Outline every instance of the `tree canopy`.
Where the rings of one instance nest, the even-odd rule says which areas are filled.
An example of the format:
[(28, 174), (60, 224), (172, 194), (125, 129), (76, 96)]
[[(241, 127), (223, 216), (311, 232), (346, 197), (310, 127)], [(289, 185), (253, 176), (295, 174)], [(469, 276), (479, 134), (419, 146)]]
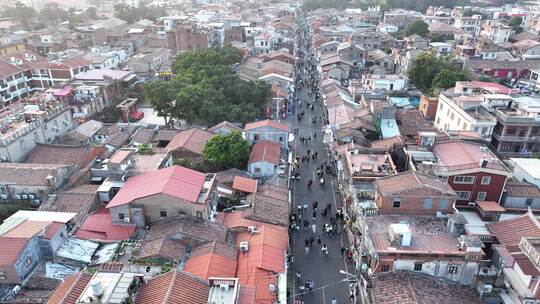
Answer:
[(250, 82), (241, 80), (234, 72), (233, 65), (241, 60), (241, 51), (228, 45), (222, 48), (209, 48), (186, 52), (178, 56), (172, 66), (175, 77), (168, 81), (154, 81), (146, 84), (143, 90), (145, 98), (153, 105), (159, 115), (167, 118), (182, 119), (190, 123), (215, 124), (225, 120), (244, 123), (253, 120), (264, 111), (270, 96), (270, 86), (262, 81)]
[(421, 20), (416, 20), (411, 23), (407, 25), (404, 32), (405, 36), (409, 36), (415, 34), (419, 35), (423, 37), (427, 37), (429, 32), (428, 25), (428, 24)]
[(37, 12), (33, 7), (29, 7), (20, 2), (16, 2), (13, 7), (5, 7), (2, 11), (1, 17), (7, 17), (14, 18), (20, 23), (25, 26), (29, 26), (33, 19), (37, 16)]
[(411, 66), (408, 72), (409, 80), (419, 89), (423, 92), (430, 94), (433, 94), (437, 90), (449, 88), (456, 84), (454, 83), (459, 80), (466, 80), (466, 75), (457, 68), (453, 63), (453, 58), (448, 56), (442, 57), (437, 57), (435, 53), (431, 52), (423, 52), (416, 57)]
[(234, 131), (226, 135), (215, 135), (206, 143), (203, 149), (203, 159), (210, 164), (213, 169), (218, 170), (222, 170), (232, 168), (244, 168), (249, 158), (250, 150), (249, 142), (242, 137), (241, 133), (237, 131)]
[(114, 5), (114, 13), (115, 17), (123, 20), (130, 24), (138, 21), (142, 19), (148, 19), (154, 21), (159, 17), (164, 16), (168, 13), (162, 8), (158, 7), (148, 7), (141, 3), (139, 7), (132, 7), (128, 5), (123, 3), (118, 4)]

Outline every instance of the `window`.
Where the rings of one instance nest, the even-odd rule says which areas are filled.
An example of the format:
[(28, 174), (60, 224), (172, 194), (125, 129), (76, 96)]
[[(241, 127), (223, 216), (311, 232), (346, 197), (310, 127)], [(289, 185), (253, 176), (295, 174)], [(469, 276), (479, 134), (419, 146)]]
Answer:
[(180, 216), (184, 216), (188, 213), (184, 210), (182, 209), (178, 211), (178, 212)]
[(449, 274), (456, 274), (458, 272), (459, 268), (459, 266), (457, 265), (450, 265), (448, 271)]
[(431, 209), (433, 204), (431, 203), (433, 203), (433, 199), (429, 197), (425, 197), (427, 198), (424, 198), (424, 209)]
[(280, 142), (283, 142), (284, 138), (283, 140), (283, 137), (280, 136), (279, 139)]
[(504, 135), (514, 135), (516, 132), (516, 128), (507, 128), (506, 130), (506, 134)]
[(454, 183), (459, 184), (473, 184), (474, 182), (474, 176), (455, 176), (454, 179)]
[(260, 173), (261, 172), (261, 168), (257, 167), (256, 166), (255, 171), (256, 173)]
[(439, 201), (439, 210), (443, 210), (447, 208), (448, 203), (448, 199), (446, 198), (441, 198)]
[(457, 196), (458, 194), (458, 199), (461, 200), (468, 200), (470, 196), (470, 192), (468, 191), (456, 191)]
[(533, 201), (533, 199), (531, 198), (527, 198), (525, 201), (525, 205), (528, 207), (532, 205)]
[(201, 211), (197, 211), (196, 213), (196, 217), (199, 219), (202, 219), (203, 217), (203, 213)]
[(489, 185), (491, 180), (491, 177), (489, 176), (483, 176), (481, 182), (482, 185)]
[(31, 256), (29, 256), (25, 258), (24, 263), (25, 266), (28, 267), (32, 265), (33, 261)]
[(165, 210), (160, 210), (160, 217), (164, 218), (167, 217), (167, 211)]
[(388, 272), (389, 270), (389, 265), (385, 264), (382, 264), (381, 267), (381, 272)]
[(414, 266), (414, 271), (422, 271), (423, 263), (415, 263)]
[(0, 278), (1, 280), (5, 280), (6, 278), (6, 273), (2, 271), (0, 273)]
[(477, 200), (480, 201), (481, 201), (485, 200), (487, 193), (485, 192), (478, 192), (477, 196)]
[(400, 202), (401, 204), (400, 198), (394, 198), (393, 204), (393, 208), (400, 208)]
[(260, 138), (259, 134), (254, 134), (253, 137), (254, 140), (256, 141), (260, 140)]
[(119, 213), (118, 216), (119, 220), (124, 220), (125, 218), (125, 214), (123, 213)]

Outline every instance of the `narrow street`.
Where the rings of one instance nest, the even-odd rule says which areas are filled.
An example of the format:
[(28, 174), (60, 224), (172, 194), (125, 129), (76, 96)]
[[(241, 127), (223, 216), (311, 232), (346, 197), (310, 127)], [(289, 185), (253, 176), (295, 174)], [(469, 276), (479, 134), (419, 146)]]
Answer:
[[(325, 224), (331, 225), (331, 218), (336, 218), (336, 212), (341, 206), (339, 199), (336, 195), (337, 185), (333, 175), (326, 174), (324, 165), (329, 163), (327, 150), (323, 142), (322, 127), (324, 123), (322, 118), (324, 110), (321, 105), (315, 102), (315, 90), (309, 84), (312, 75), (315, 79), (317, 74), (314, 60), (309, 59), (311, 52), (308, 48), (309, 31), (306, 24), (302, 23), (301, 32), (297, 37), (297, 48), (298, 67), (295, 76), (295, 84), (304, 83), (300, 87), (296, 87), (296, 107), (294, 113), (287, 120), (292, 129), (296, 131), (294, 143), (292, 143), (293, 157), (299, 159), (299, 169), (293, 172), (300, 174), (300, 180), (294, 179), (290, 182), (293, 193), (292, 213), (296, 214), (298, 229), (291, 229), (291, 235), (292, 251), (294, 255), (294, 266), (290, 273), (292, 280), (291, 293), (293, 300), (300, 299), (306, 303), (332, 303), (332, 299), (336, 298), (338, 304), (351, 303), (349, 288), (348, 275), (339, 271), (354, 272), (341, 253), (341, 248), (348, 246), (346, 232), (340, 233), (344, 222), (337, 220), (337, 232), (332, 235), (325, 232)], [(309, 254), (305, 254), (305, 243), (310, 237), (314, 238)], [(321, 185), (317, 170), (321, 166), (325, 182)], [(300, 288), (309, 280), (313, 282), (312, 290)], [(325, 217), (322, 213), (329, 203), (331, 207)], [(303, 207), (305, 203), (309, 204), (307, 210), (299, 210), (299, 204)], [(328, 249), (328, 255), (324, 254), (321, 249), (325, 244)], [(318, 207), (314, 213), (313, 204), (314, 200), (318, 202)], [(311, 189), (307, 189), (309, 180), (313, 181)], [(299, 270), (302, 278), (297, 278), (296, 274)], [(312, 139), (302, 143), (301, 138)], [(316, 153), (318, 158), (313, 159), (312, 155)], [(315, 224), (316, 233), (313, 233), (313, 224)], [(320, 246), (317, 240), (320, 236), (321, 242)], [(310, 160), (302, 161), (303, 156)], [(312, 154), (308, 158), (308, 151)], [(303, 223), (306, 219), (310, 223)], [(309, 105), (314, 105), (312, 110)]]

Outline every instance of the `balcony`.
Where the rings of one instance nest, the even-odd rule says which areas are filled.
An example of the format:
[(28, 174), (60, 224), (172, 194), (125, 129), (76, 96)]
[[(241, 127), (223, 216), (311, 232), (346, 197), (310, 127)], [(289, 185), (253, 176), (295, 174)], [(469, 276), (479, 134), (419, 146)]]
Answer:
[(532, 138), (528, 136), (522, 136), (508, 135), (504, 135), (497, 133), (494, 132), (493, 134), (493, 138), (497, 139), (499, 141), (513, 142), (517, 142), (521, 143), (522, 142), (526, 142), (533, 141), (533, 138)]
[(434, 164), (429, 164), (421, 163), (417, 164), (418, 170), (425, 172), (429, 172), (431, 174), (439, 176), (448, 176), (458, 174), (463, 171), (465, 171), (483, 168), (492, 170), (508, 172), (507, 168), (499, 162), (487, 162), (484, 167), (479, 163), (472, 163), (460, 165), (451, 166), (447, 166)]
[(495, 111), (495, 115), (498, 121), (505, 125), (509, 124), (514, 125), (526, 125), (524, 126), (533, 125), (540, 125), (540, 119), (537, 119), (530, 117), (523, 116), (523, 115), (516, 111), (506, 111), (504, 112), (500, 110), (496, 110), (498, 111)]

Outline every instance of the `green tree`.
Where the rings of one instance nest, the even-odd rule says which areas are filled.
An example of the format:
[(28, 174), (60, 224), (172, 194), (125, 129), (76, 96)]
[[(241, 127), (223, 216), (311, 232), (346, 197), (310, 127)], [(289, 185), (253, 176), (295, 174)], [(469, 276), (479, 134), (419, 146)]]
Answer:
[(427, 37), (428, 33), (429, 33), (428, 24), (421, 20), (416, 20), (411, 23), (407, 25), (404, 32), (406, 37), (415, 34), (419, 35), (423, 37)]
[(462, 72), (448, 69), (443, 69), (436, 74), (432, 82), (431, 91), (448, 89), (455, 86), (456, 81), (462, 81), (467, 79), (466, 75)]
[(175, 110), (174, 112), (175, 105), (174, 101), (176, 97), (176, 91), (173, 86), (175, 83), (165, 81), (161, 80), (150, 82), (143, 86), (143, 94), (146, 100), (150, 102), (156, 112), (158, 116), (163, 117), (165, 121), (165, 124), (169, 124), (169, 119), (175, 116)]
[[(444, 57), (437, 57), (434, 52), (422, 52), (414, 60), (408, 72), (409, 80), (419, 89), (424, 92), (431, 93), (436, 89), (449, 87), (447, 83), (455, 84), (455, 79), (460, 80), (464, 80), (465, 76), (453, 63), (453, 58), (448, 56)], [(447, 81), (444, 77), (452, 77)], [(437, 82), (434, 80), (438, 75)], [(439, 74), (441, 71), (445, 71), (443, 73)]]
[(67, 19), (67, 14), (65, 10), (62, 9), (58, 3), (54, 2), (50, 2), (45, 5), (45, 7), (40, 11), (39, 16), (39, 20), (44, 23), (46, 24), (50, 24), (54, 25), (62, 22)]
[(2, 17), (7, 17), (14, 18), (25, 27), (28, 27), (37, 15), (36, 11), (33, 7), (29, 7), (20, 2), (16, 2), (14, 7), (8, 7), (4, 9), (2, 13)]
[(250, 150), (250, 146), (247, 140), (242, 137), (241, 133), (237, 131), (234, 131), (226, 135), (216, 135), (209, 140), (205, 145), (203, 149), (203, 159), (207, 162), (215, 169), (221, 170), (231, 168), (244, 168), (249, 158)]
[(508, 25), (512, 27), (514, 27), (521, 26), (521, 25), (523, 21), (522, 17), (518, 16), (513, 16), (509, 21)]

